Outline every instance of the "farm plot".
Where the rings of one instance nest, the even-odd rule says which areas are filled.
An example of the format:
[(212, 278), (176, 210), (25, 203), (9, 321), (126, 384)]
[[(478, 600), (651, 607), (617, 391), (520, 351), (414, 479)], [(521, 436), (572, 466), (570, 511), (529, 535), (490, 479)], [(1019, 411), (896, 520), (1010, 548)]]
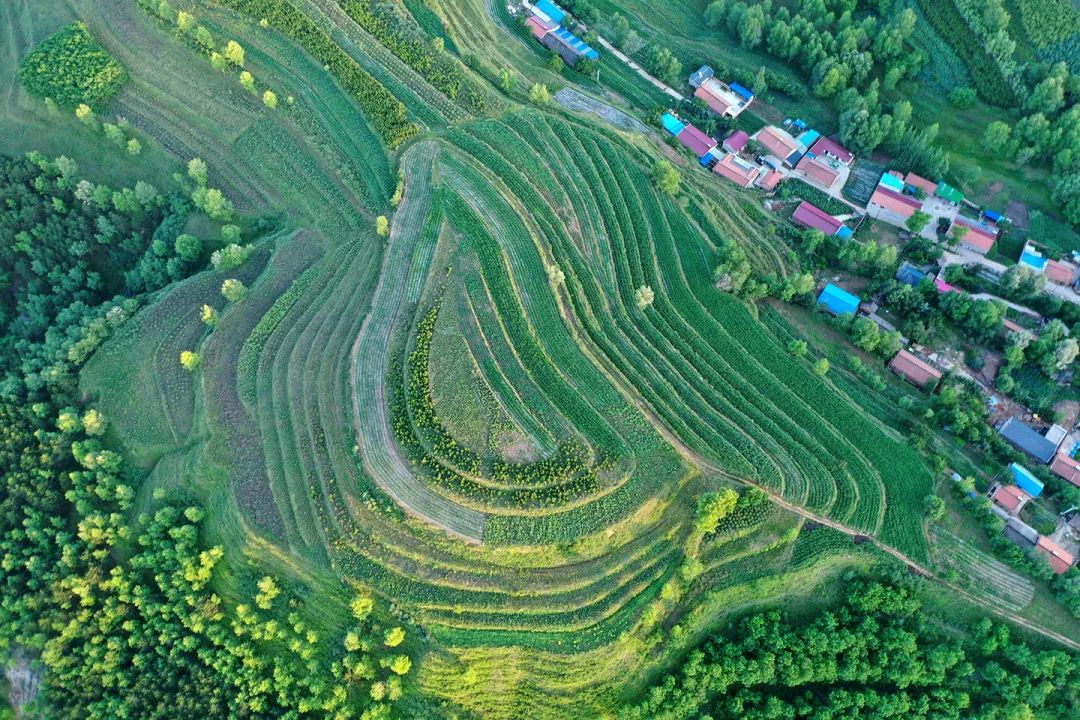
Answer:
[(934, 528), (932, 532), (932, 556), (935, 567), (955, 577), (958, 584), (976, 595), (1015, 612), (1021, 612), (1033, 601), (1035, 589), (1031, 581), (1012, 570), (1009, 566), (972, 546), (964, 540), (945, 530)]

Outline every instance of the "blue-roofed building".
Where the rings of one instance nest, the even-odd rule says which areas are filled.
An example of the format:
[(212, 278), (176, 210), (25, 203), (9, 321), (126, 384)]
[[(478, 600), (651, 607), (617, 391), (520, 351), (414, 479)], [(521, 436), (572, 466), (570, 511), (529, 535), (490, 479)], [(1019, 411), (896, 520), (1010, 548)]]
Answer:
[(799, 135), (796, 139), (804, 148), (810, 148), (821, 136), (819, 131), (811, 129)]
[(1016, 485), (1027, 493), (1032, 497), (1038, 497), (1044, 489), (1044, 484), (1039, 480), (1027, 469), (1017, 463), (1011, 463), (1010, 468)]
[(1001, 214), (991, 210), (985, 210), (984, 213), (985, 218), (996, 224), (1000, 222), (1003, 219)]
[(899, 193), (903, 192), (905, 186), (903, 180), (887, 172), (881, 176), (879, 184), (891, 189)]
[(859, 297), (829, 282), (824, 288), (817, 299), (817, 304), (825, 306), (828, 311), (836, 315), (855, 314), (861, 301)]
[(1049, 260), (1035, 249), (1026, 245), (1019, 259), (1019, 263), (1027, 266), (1040, 273), (1044, 271)]
[(558, 25), (563, 23), (566, 13), (559, 6), (549, 0), (537, 0), (533, 5), (533, 12)]
[(916, 286), (929, 275), (928, 274), (909, 262), (904, 260), (895, 276), (898, 281), (911, 286)]
[(686, 126), (681, 120), (671, 113), (667, 112), (662, 115), (661, 119), (661, 123), (666, 131), (675, 136), (679, 135), (684, 130)]
[(564, 27), (557, 27), (542, 38), (541, 43), (561, 56), (566, 63), (573, 66), (582, 58), (593, 60), (599, 57), (599, 53)]
[(754, 94), (750, 90), (739, 84), (734, 82), (729, 85), (730, 89), (743, 98), (748, 101), (753, 100)]
[(714, 164), (726, 153), (718, 146), (711, 149), (701, 156), (699, 160), (700, 164), (705, 167), (711, 169)]
[(835, 237), (844, 240), (849, 240), (853, 237), (854, 233), (853, 229), (846, 225), (842, 225), (836, 232)]

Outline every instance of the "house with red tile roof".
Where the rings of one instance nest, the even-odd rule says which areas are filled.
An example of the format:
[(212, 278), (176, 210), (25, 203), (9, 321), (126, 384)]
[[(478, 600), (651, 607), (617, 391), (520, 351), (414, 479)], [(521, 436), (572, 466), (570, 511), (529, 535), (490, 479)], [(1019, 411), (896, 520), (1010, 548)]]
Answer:
[(985, 255), (993, 246), (997, 238), (996, 232), (987, 227), (963, 217), (959, 215), (949, 232), (950, 237), (957, 226), (966, 227), (967, 231), (960, 242), (960, 246)]
[(738, 130), (725, 139), (722, 146), (724, 150), (730, 153), (738, 153), (742, 151), (749, 141), (750, 137), (745, 131)]
[(1062, 285), (1071, 285), (1075, 282), (1077, 275), (1077, 267), (1069, 263), (1056, 260), (1049, 260), (1044, 269), (1044, 274), (1049, 281)]
[(1075, 560), (1074, 556), (1059, 545), (1048, 538), (1041, 535), (1036, 545), (1036, 549), (1047, 556), (1053, 569), (1056, 574), (1063, 574), (1074, 564)]
[(757, 178), (760, 172), (760, 168), (738, 158), (735, 154), (725, 154), (712, 168), (715, 173), (732, 181), (744, 188), (749, 188)]
[(1003, 509), (1010, 515), (1016, 515), (1031, 498), (1029, 494), (1015, 485), (1002, 485), (995, 490), (991, 495), (991, 501)]
[(923, 389), (933, 390), (941, 379), (942, 373), (928, 363), (907, 350), (900, 350), (889, 364), (889, 368), (913, 384)]
[(827, 213), (808, 202), (802, 201), (792, 216), (792, 220), (798, 224), (814, 229), (820, 230), (830, 236), (834, 235), (843, 227), (843, 223)]
[(921, 189), (929, 196), (933, 196), (937, 189), (937, 183), (926, 179), (912, 172), (908, 172), (903, 179), (904, 184)]
[(785, 176), (778, 170), (773, 169), (760, 178), (757, 183), (759, 187), (767, 192), (770, 192), (776, 189)]
[(810, 152), (819, 157), (826, 155), (845, 165), (849, 165), (854, 159), (854, 154), (836, 142), (824, 137), (820, 137), (809, 149)]
[(532, 34), (537, 40), (541, 40), (549, 33), (554, 30), (557, 25), (550, 21), (544, 20), (534, 15), (529, 17), (526, 23)]
[(840, 172), (819, 159), (804, 156), (795, 168), (804, 174), (805, 178), (809, 183), (825, 190), (831, 190), (840, 176)]
[(871, 217), (897, 226), (904, 227), (907, 220), (916, 212), (922, 208), (922, 202), (912, 197), (896, 191), (880, 183), (876, 188), (867, 206), (867, 212)]
[(732, 87), (714, 77), (710, 77), (703, 80), (694, 92), (694, 96), (704, 101), (712, 111), (720, 115), (734, 118), (743, 112), (752, 103), (752, 97), (748, 98), (735, 91)]
[(1050, 466), (1051, 472), (1077, 486), (1080, 487), (1080, 462), (1071, 457), (1066, 452), (1059, 452), (1054, 458)]
[(782, 129), (771, 126), (767, 126), (759, 131), (753, 138), (764, 147), (767, 152), (775, 156), (791, 167), (798, 159), (797, 155), (803, 147), (793, 137)]

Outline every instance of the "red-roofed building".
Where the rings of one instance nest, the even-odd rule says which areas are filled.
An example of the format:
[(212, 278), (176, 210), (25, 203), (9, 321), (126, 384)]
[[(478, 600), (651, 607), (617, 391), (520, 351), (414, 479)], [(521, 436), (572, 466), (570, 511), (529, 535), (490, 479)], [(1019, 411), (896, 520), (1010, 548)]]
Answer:
[(1077, 486), (1080, 487), (1080, 462), (1063, 452), (1059, 452), (1054, 458), (1050, 466), (1051, 472)]
[(702, 99), (713, 111), (722, 116), (736, 117), (744, 111), (751, 104), (752, 100), (742, 96), (725, 83), (714, 77), (709, 77), (702, 81), (694, 93), (695, 97)]
[(949, 232), (950, 236), (958, 225), (967, 228), (967, 230), (960, 242), (961, 246), (984, 255), (993, 247), (996, 240), (996, 234), (990, 230), (962, 217), (958, 217)]
[(526, 22), (532, 34), (537, 40), (541, 40), (550, 32), (555, 29), (556, 25), (548, 21), (543, 20), (535, 16), (530, 16)]
[(776, 189), (784, 177), (783, 173), (775, 169), (770, 171), (760, 178), (757, 183), (759, 187), (767, 192), (770, 192)]
[(1063, 285), (1072, 285), (1076, 279), (1076, 267), (1070, 263), (1054, 260), (1049, 260), (1044, 269), (1044, 274), (1049, 281)]
[(724, 150), (730, 153), (739, 153), (744, 149), (750, 138), (748, 134), (742, 130), (738, 130), (725, 139), (722, 146)]
[(937, 189), (937, 183), (928, 180), (910, 171), (903, 179), (904, 184), (921, 189), (929, 196), (933, 196)]
[(876, 188), (867, 206), (867, 212), (872, 217), (894, 225), (903, 227), (908, 219), (922, 207), (922, 202), (914, 198), (895, 191), (880, 183)]
[(792, 156), (800, 151), (802, 146), (788, 133), (771, 125), (759, 130), (754, 139), (763, 146), (767, 152), (775, 156), (790, 166), (793, 160)]
[(716, 141), (703, 132), (692, 125), (688, 125), (676, 138), (682, 145), (690, 150), (699, 158), (703, 156), (717, 145)]
[(889, 364), (890, 369), (897, 373), (913, 384), (923, 389), (933, 390), (941, 379), (942, 373), (928, 363), (906, 350), (901, 350), (892, 360)]
[(744, 188), (750, 187), (759, 174), (759, 168), (739, 159), (733, 154), (725, 154), (714, 166), (713, 171), (717, 174), (730, 180)]
[(1000, 486), (991, 496), (991, 500), (1006, 511), (1010, 515), (1018, 513), (1022, 508), (1031, 498), (1029, 494), (1015, 485), (1008, 485), (1006, 486)]
[(820, 230), (830, 236), (835, 235), (843, 225), (839, 220), (808, 202), (802, 201), (792, 216), (792, 220), (798, 224), (814, 229)]
[(806, 180), (811, 184), (826, 190), (831, 190), (839, 177), (840, 172), (818, 159), (812, 159), (808, 157), (804, 157), (798, 164), (796, 169), (804, 174)]
[(949, 284), (939, 277), (934, 280), (935, 289), (940, 293), (962, 292), (960, 289)]
[(1074, 556), (1063, 548), (1045, 536), (1040, 536), (1035, 548), (1047, 556), (1053, 569), (1056, 574), (1063, 574), (1072, 566), (1075, 561)]
[(845, 165), (849, 165), (854, 159), (854, 154), (836, 142), (824, 137), (820, 137), (811, 147), (809, 151), (817, 156), (827, 155)]

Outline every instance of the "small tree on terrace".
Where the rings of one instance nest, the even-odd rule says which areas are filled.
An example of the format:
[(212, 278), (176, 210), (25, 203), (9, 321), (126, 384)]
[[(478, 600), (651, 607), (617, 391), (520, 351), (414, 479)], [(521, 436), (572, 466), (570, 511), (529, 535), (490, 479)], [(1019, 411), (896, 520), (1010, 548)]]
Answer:
[(194, 372), (199, 367), (201, 360), (200, 355), (196, 352), (185, 350), (180, 353), (179, 359), (183, 368), (189, 372)]
[(928, 213), (918, 210), (909, 217), (905, 223), (906, 227), (915, 235), (919, 235), (932, 218)]
[(376, 218), (376, 231), (377, 235), (385, 237), (389, 232), (389, 224), (386, 216), (381, 215)]
[(193, 180), (200, 186), (206, 186), (208, 178), (208, 168), (206, 163), (201, 158), (195, 157), (188, 162), (187, 170), (189, 177)]
[(735, 509), (739, 496), (734, 490), (728, 488), (723, 491), (705, 494), (699, 498), (697, 508), (695, 522), (695, 528), (706, 535), (716, 530), (720, 521), (728, 515)]
[(678, 192), (681, 182), (681, 178), (677, 170), (669, 161), (660, 159), (655, 163), (653, 170), (653, 179), (658, 189), (670, 195), (674, 195)]
[(263, 94), (262, 100), (265, 106), (270, 109), (275, 109), (278, 104), (278, 100), (276, 94), (270, 90), (266, 90)]
[(823, 358), (814, 363), (813, 368), (814, 372), (820, 376), (824, 377), (828, 372), (830, 368), (830, 364), (828, 360)]
[(791, 340), (788, 345), (788, 350), (790, 354), (796, 357), (804, 357), (808, 351), (808, 343), (804, 340)]
[(644, 310), (653, 304), (655, 298), (655, 294), (652, 288), (647, 285), (643, 285), (635, 290), (635, 304), (639, 310)]
[(546, 85), (537, 83), (530, 88), (529, 94), (529, 98), (532, 103), (539, 105), (547, 105), (550, 99), (550, 93)]
[(224, 56), (231, 62), (239, 67), (243, 67), (245, 60), (245, 52), (242, 46), (234, 40), (230, 40), (226, 45), (224, 51)]
[(244, 298), (247, 290), (243, 283), (239, 279), (231, 278), (225, 280), (221, 288), (221, 294), (230, 302), (238, 302)]

